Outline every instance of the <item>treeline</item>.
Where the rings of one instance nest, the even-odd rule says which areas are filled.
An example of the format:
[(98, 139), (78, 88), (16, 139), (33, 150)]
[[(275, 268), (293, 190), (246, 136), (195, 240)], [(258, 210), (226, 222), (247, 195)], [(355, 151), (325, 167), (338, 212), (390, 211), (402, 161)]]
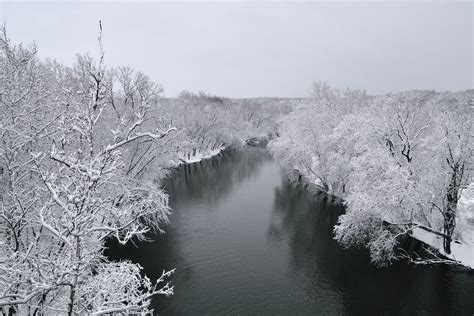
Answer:
[[(473, 211), (460, 209), (458, 203), (463, 191), (472, 181), (472, 120), (474, 90), (470, 90), (454, 93), (437, 93), (433, 91), (415, 91), (379, 96), (369, 96), (363, 91), (333, 89), (321, 82), (315, 82), (312, 102), (298, 107), (293, 112), (281, 119), (278, 131), (281, 136), (270, 143), (270, 150), (291, 175), (317, 186), (320, 190), (343, 199), (347, 212), (341, 217), (335, 228), (335, 238), (344, 246), (363, 246), (369, 249), (372, 261), (379, 265), (386, 265), (406, 255), (398, 247), (399, 237), (405, 234), (427, 233), (433, 238), (440, 238), (444, 241), (440, 252), (449, 256), (454, 239), (461, 239), (463, 234), (472, 233), (474, 226), (465, 220), (470, 216), (462, 213)], [(444, 261), (444, 258), (434, 258), (430, 262)], [(417, 263), (427, 262), (416, 258)]]
[(159, 116), (168, 118), (178, 130), (174, 146), (180, 160), (190, 159), (198, 153), (206, 153), (220, 147), (233, 146), (240, 146), (248, 139), (252, 137), (271, 137), (277, 133), (276, 121), (291, 110), (292, 105), (283, 99), (233, 99), (215, 96), (203, 92), (195, 93), (184, 91), (176, 98), (161, 99), (157, 108)]

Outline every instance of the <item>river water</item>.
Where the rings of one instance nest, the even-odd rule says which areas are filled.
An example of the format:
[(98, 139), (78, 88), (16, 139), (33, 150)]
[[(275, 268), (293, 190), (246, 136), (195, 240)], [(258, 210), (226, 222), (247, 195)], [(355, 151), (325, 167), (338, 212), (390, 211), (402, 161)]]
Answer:
[(290, 184), (282, 173), (278, 165), (263, 148), (246, 148), (195, 164), (182, 166), (171, 175), (165, 184), (173, 211), (165, 234), (150, 236), (151, 242), (122, 245), (112, 244), (106, 254), (113, 259), (129, 259), (142, 265), (145, 274), (155, 280), (164, 269), (177, 268), (171, 280), (176, 289), (173, 297), (157, 297), (151, 302), (155, 312), (166, 315), (235, 314), (306, 314), (331, 315), (336, 314), (367, 315), (371, 314), (474, 315), (474, 274), (447, 266), (415, 266), (400, 262), (388, 268), (376, 268), (370, 264), (366, 251), (354, 249), (348, 250), (341, 248), (333, 239), (332, 228), (343, 209), (328, 202), (325, 197), (312, 194), (299, 185)]

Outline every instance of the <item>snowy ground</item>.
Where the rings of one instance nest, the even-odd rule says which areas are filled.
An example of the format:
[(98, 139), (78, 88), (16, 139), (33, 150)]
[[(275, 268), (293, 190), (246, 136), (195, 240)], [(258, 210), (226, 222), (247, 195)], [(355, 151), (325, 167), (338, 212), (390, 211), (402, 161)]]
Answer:
[(180, 161), (177, 165), (198, 162), (204, 160), (202, 159), (207, 159), (217, 155), (227, 148), (223, 145), (213, 150), (210, 149), (205, 151), (198, 151), (194, 156), (188, 157), (188, 155), (181, 155), (178, 157)]
[(439, 253), (446, 257), (456, 261), (465, 266), (471, 269), (474, 269), (474, 232), (472, 231), (467, 232), (463, 238), (463, 240), (459, 241), (461, 244), (454, 242), (451, 244), (451, 248), (452, 252), (448, 256), (443, 250), (443, 244), (442, 237), (436, 235), (419, 228), (413, 229), (412, 237), (421, 241), (431, 246), (439, 251)]
[(442, 255), (454, 260), (467, 267), (474, 269), (474, 183), (471, 183), (467, 189), (463, 193), (459, 202), (459, 210), (457, 222), (457, 229), (461, 232), (457, 238), (459, 242), (453, 242), (451, 245), (452, 254), (448, 254), (444, 253), (442, 243), (443, 245), (442, 237), (436, 235), (419, 228), (414, 229), (412, 236), (417, 239), (437, 249)]

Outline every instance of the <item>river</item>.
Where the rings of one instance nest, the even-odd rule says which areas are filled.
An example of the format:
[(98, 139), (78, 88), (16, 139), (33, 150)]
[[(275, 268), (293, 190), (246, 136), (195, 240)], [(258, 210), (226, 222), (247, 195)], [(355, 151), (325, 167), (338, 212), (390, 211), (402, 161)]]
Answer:
[(165, 234), (149, 236), (153, 241), (120, 246), (112, 243), (106, 253), (111, 259), (129, 259), (142, 265), (145, 274), (155, 280), (164, 269), (177, 268), (171, 280), (175, 288), (175, 296), (153, 298), (152, 305), (156, 312), (164, 315), (237, 314), (317, 314), (322, 315), (345, 314), (377, 315), (384, 314), (431, 314), (472, 315), (474, 311), (474, 274), (448, 266), (416, 266), (401, 262), (387, 268), (377, 268), (370, 264), (367, 252), (359, 249), (343, 249), (333, 239), (332, 228), (343, 208), (330, 204), (324, 196), (312, 194), (300, 185), (289, 184), (278, 165), (264, 149), (247, 147), (198, 163), (182, 166), (173, 172), (165, 184), (173, 211)]

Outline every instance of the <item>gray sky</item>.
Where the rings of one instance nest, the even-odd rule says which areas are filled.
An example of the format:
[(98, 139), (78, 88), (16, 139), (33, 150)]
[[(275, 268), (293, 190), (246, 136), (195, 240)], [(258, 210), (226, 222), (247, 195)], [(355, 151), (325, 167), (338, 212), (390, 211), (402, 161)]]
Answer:
[(473, 88), (473, 2), (342, 2), (338, 3), (320, 2), (234, 2), (216, 3), (186, 2), (176, 3), (150, 2), (103, 2), (96, 4), (89, 2), (37, 2), (0, 2), (0, 19), (6, 21), (9, 34), (14, 42), (37, 42), (42, 57), (52, 57), (67, 64), (72, 64), (77, 52), (98, 55), (98, 20), (101, 19), (104, 27), (103, 39), (106, 63), (111, 66), (126, 65), (146, 72), (156, 81), (164, 85), (166, 96), (173, 96), (183, 89), (194, 91), (203, 90), (214, 94), (232, 97), (248, 97), (267, 96), (290, 97), (307, 96), (312, 80), (323, 80), (338, 88), (364, 88), (371, 94), (412, 89), (456, 90)]

